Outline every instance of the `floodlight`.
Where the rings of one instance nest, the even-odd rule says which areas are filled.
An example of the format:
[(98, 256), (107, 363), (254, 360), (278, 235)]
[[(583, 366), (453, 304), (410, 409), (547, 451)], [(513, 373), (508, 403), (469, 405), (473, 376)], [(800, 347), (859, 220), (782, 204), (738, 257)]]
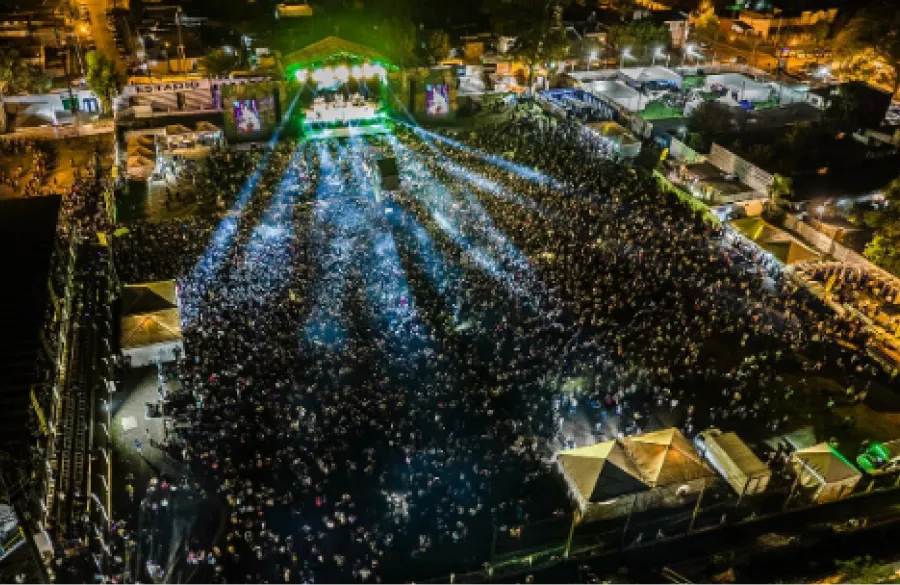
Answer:
[(348, 80), (350, 75), (350, 71), (348, 67), (344, 66), (339, 66), (334, 69), (334, 78), (342, 83), (346, 83)]
[(321, 68), (323, 69), (318, 69), (313, 72), (312, 77), (318, 86), (328, 86), (333, 84), (335, 79), (335, 73), (333, 69), (329, 68)]

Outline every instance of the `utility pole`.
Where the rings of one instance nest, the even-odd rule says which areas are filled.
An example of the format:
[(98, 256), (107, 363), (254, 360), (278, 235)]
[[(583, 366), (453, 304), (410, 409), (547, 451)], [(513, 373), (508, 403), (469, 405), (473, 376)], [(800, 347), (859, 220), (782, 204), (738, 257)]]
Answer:
[(570, 553), (575, 527), (579, 519), (580, 515), (577, 508), (573, 513), (570, 529), (568, 536), (567, 541), (564, 558), (568, 558)]
[(185, 52), (182, 35), (181, 22), (182, 9), (179, 5), (176, 9), (176, 20), (178, 40), (178, 48), (181, 73), (186, 74), (185, 63)]
[(72, 53), (71, 48), (66, 42), (66, 53), (65, 68), (66, 80), (70, 101), (70, 109), (73, 116), (73, 120), (77, 136), (79, 133), (79, 120), (78, 115), (79, 105), (77, 100), (74, 95), (72, 88), (71, 70), (71, 66)]
[(756, 67), (756, 52), (759, 45), (761, 41), (761, 37), (757, 35), (754, 43), (751, 55), (750, 62), (749, 62), (751, 67)]
[(782, 508), (782, 512), (787, 509), (794, 495), (797, 486), (800, 480), (800, 478), (802, 471), (802, 467), (797, 473), (795, 480), (790, 489), (788, 495)]
[(716, 60), (719, 36), (721, 31), (721, 26), (717, 21), (716, 25), (716, 29), (713, 41), (713, 49), (712, 64), (715, 64)]
[(637, 502), (637, 496), (632, 501), (629, 510), (625, 523), (623, 527), (621, 540), (621, 544), (620, 548), (623, 549), (625, 548), (625, 544), (628, 527), (635, 507)]
[(687, 532), (689, 534), (692, 532), (695, 521), (699, 511), (704, 493), (706, 488), (706, 484), (704, 483), (695, 505)]

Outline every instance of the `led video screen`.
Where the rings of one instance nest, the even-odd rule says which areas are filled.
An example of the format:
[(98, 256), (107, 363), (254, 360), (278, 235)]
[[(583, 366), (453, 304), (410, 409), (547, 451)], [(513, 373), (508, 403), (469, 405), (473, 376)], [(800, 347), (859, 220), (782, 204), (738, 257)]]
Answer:
[(262, 130), (262, 121), (260, 115), (258, 102), (254, 99), (248, 99), (246, 100), (237, 100), (233, 102), (234, 116), (236, 128), (239, 134), (246, 134), (257, 133)]
[(450, 114), (450, 97), (449, 86), (446, 84), (426, 84), (426, 114), (429, 116), (444, 116)]

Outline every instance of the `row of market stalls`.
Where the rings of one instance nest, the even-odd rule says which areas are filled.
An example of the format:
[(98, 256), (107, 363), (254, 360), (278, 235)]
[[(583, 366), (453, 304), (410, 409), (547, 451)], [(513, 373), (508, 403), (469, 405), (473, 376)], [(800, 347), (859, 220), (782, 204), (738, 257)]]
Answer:
[(685, 90), (685, 77), (671, 69), (656, 65), (644, 67), (636, 67), (607, 70), (573, 72), (565, 74), (565, 84), (586, 90), (607, 101), (617, 104), (629, 112), (642, 112), (650, 102), (664, 97), (670, 92), (677, 94), (684, 90), (696, 99), (685, 101), (683, 116), (689, 115), (691, 111), (705, 101), (714, 100), (729, 106), (751, 109), (756, 105), (777, 99), (781, 104), (805, 100), (803, 94), (774, 82), (761, 81), (742, 73), (730, 72), (693, 76), (702, 78), (702, 84), (690, 90)]
[(706, 91), (720, 94), (719, 101), (724, 101), (730, 105), (736, 105), (747, 103), (765, 102), (771, 100), (775, 89), (772, 84), (758, 82), (745, 75), (737, 73), (726, 73), (722, 74), (710, 75), (704, 79), (704, 87)]
[(655, 92), (681, 88), (683, 80), (676, 72), (661, 66), (649, 66), (596, 71), (576, 72), (566, 74), (575, 86), (586, 90), (610, 102), (617, 104), (629, 112), (641, 111), (647, 104), (649, 100), (642, 92)]
[(159, 170), (162, 163), (168, 158), (177, 157), (188, 159), (200, 159), (206, 157), (215, 148), (220, 147), (223, 143), (223, 134), (221, 129), (207, 121), (198, 121), (193, 128), (180, 124), (168, 125), (164, 127), (139, 130), (126, 133), (125, 138), (127, 155), (126, 166), (126, 174), (130, 179), (147, 180)]
[[(768, 488), (772, 472), (735, 433), (724, 433), (717, 429), (710, 429), (698, 434), (692, 443), (675, 427), (634, 436), (622, 437), (588, 446), (560, 451), (555, 456), (555, 464), (565, 482), (571, 500), (578, 510), (581, 521), (592, 521), (617, 517), (657, 507), (672, 507), (682, 505), (722, 477), (740, 498), (764, 492)], [(863, 474), (827, 442), (793, 452), (791, 460), (798, 488), (805, 489), (813, 502), (821, 503), (841, 499), (852, 493)]]

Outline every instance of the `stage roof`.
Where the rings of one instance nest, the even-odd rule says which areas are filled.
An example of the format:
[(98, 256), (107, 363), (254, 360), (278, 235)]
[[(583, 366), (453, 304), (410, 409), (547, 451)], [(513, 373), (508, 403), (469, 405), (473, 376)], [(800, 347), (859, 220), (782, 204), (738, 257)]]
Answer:
[(284, 57), (284, 62), (287, 67), (299, 66), (306, 67), (315, 66), (323, 63), (328, 60), (339, 57), (346, 57), (372, 61), (386, 65), (390, 64), (387, 57), (374, 49), (361, 44), (345, 40), (335, 36), (329, 36), (306, 47), (297, 51), (290, 53)]

